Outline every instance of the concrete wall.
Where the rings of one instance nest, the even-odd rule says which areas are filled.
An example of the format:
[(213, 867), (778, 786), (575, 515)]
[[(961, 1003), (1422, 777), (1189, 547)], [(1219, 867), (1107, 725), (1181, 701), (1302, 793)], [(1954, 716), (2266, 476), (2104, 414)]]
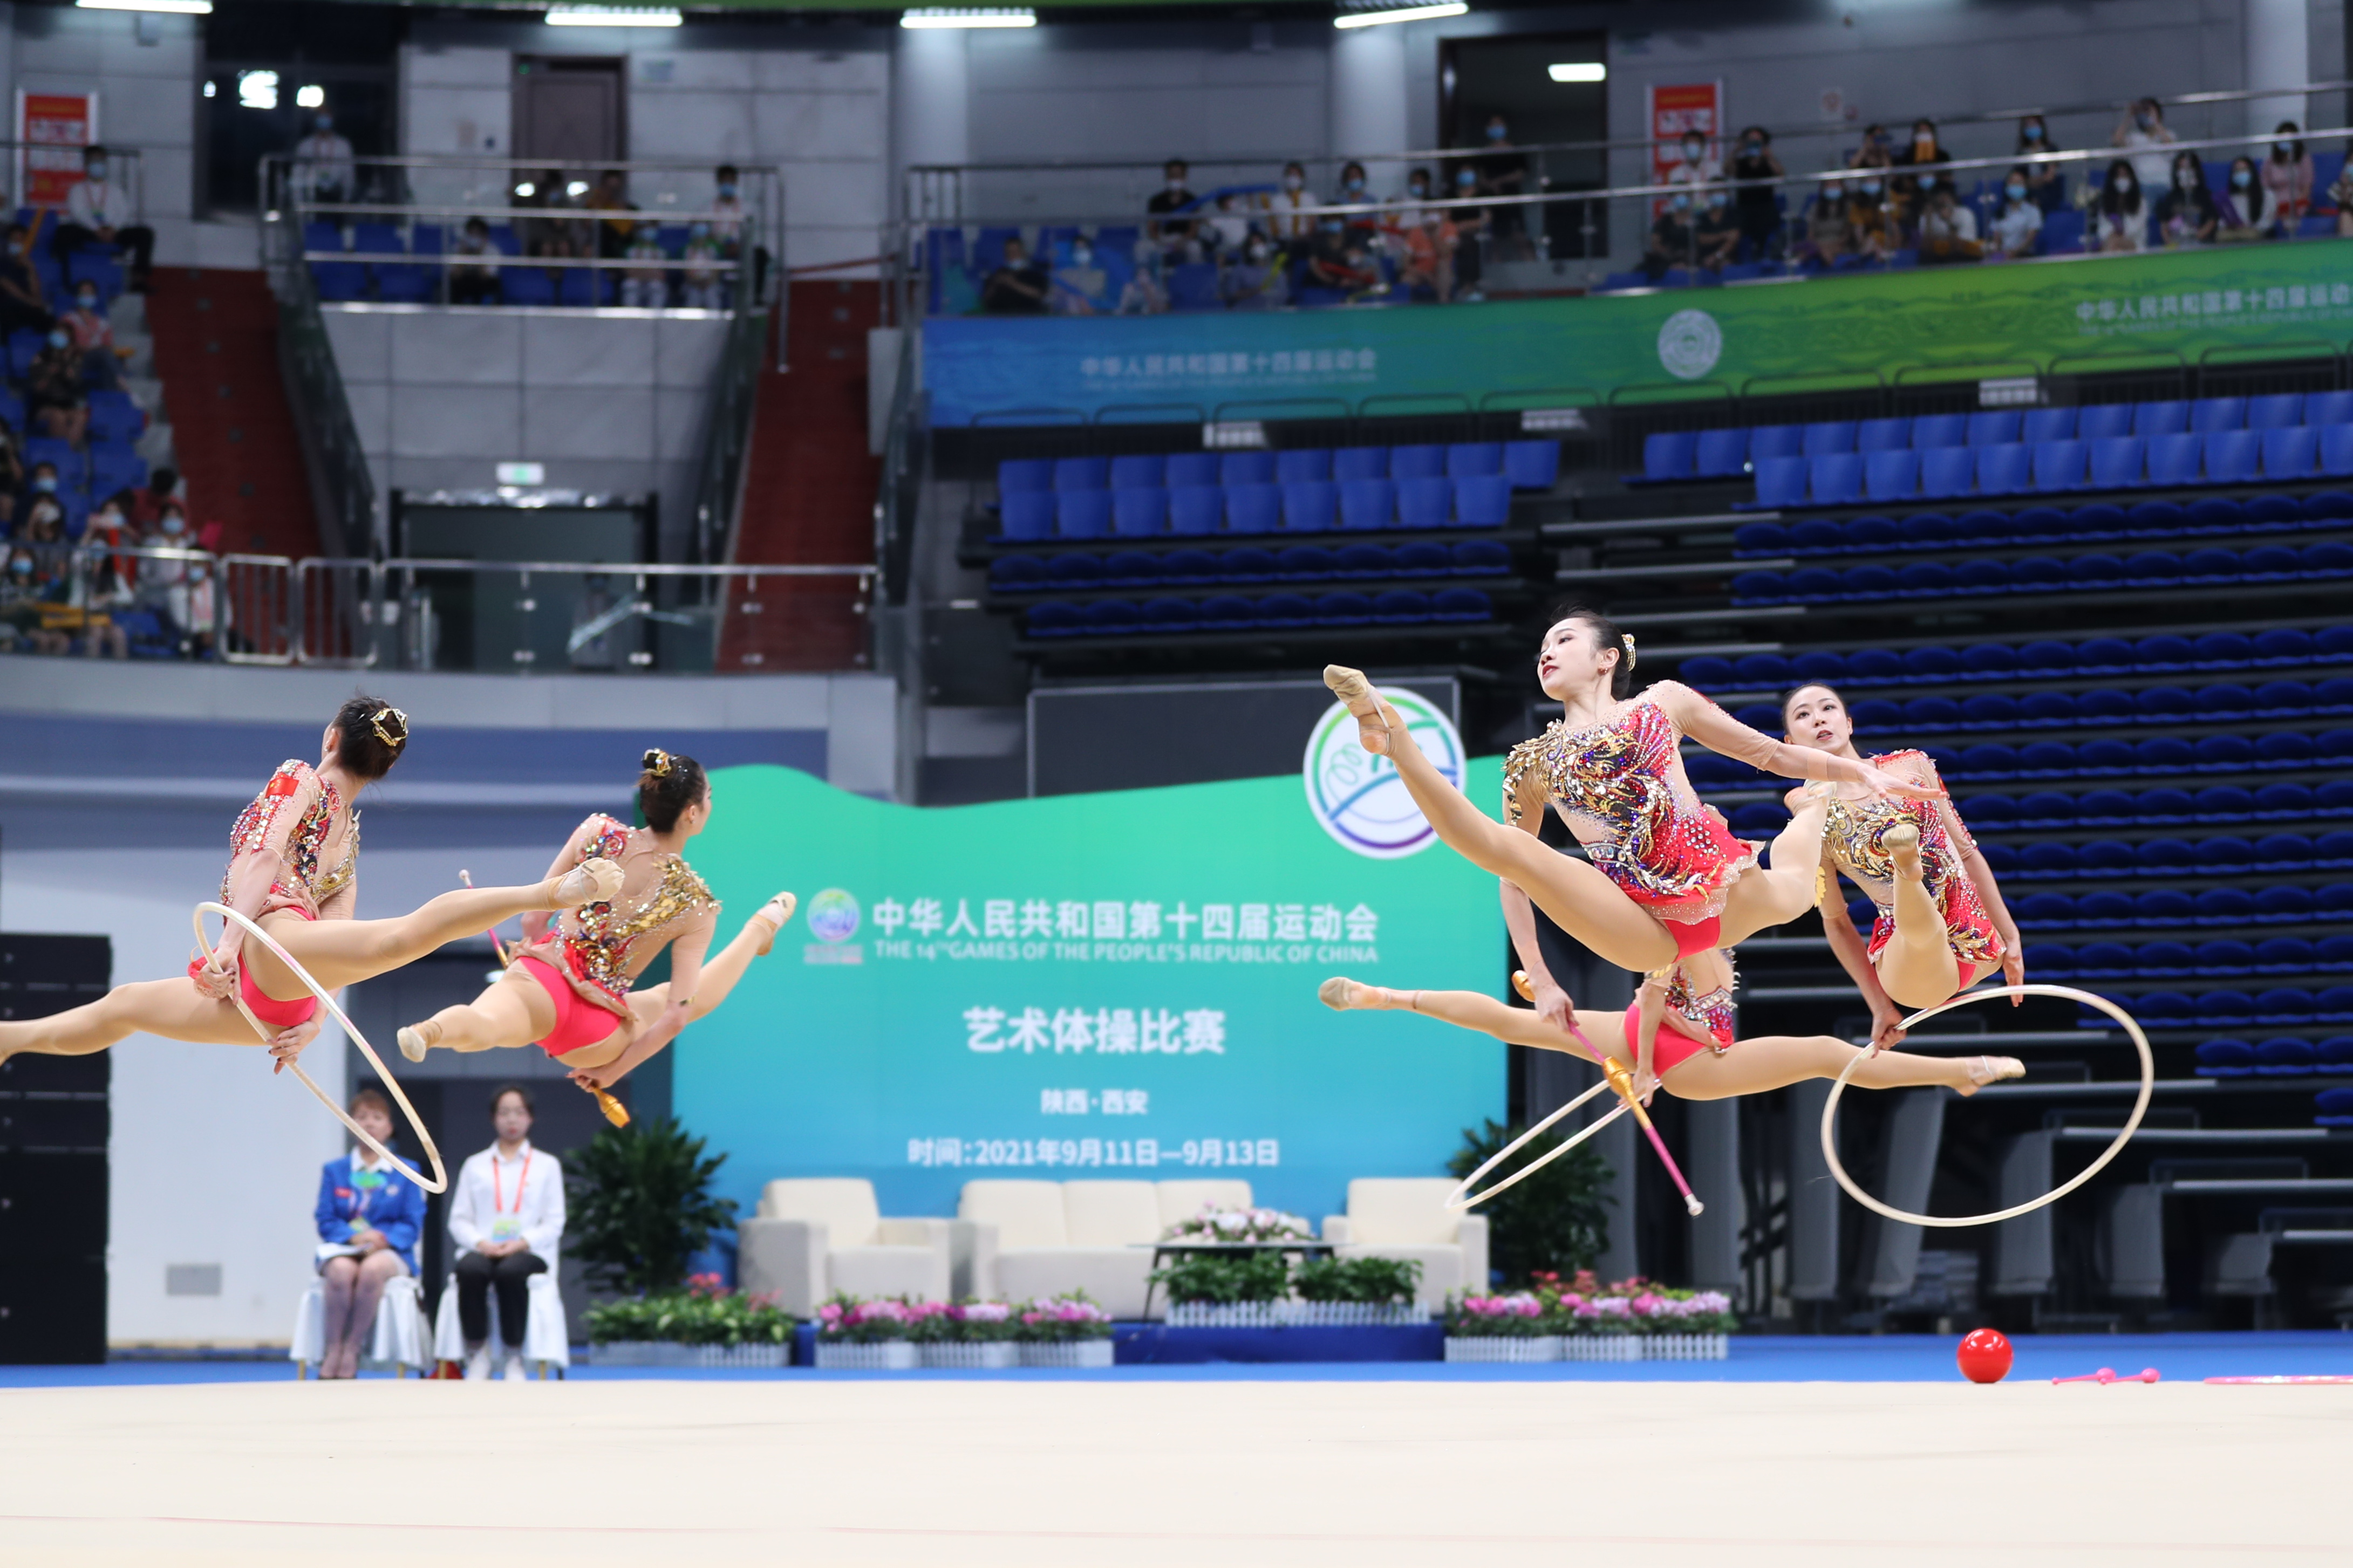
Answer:
[[(355, 686), (352, 673), (120, 665), (0, 658), (0, 928), (109, 936), (118, 983), (178, 973), (190, 947), (189, 908), (217, 886), (227, 825), (280, 757), (315, 755), (318, 724)], [(504, 678), (385, 673), (363, 678), (416, 721), (417, 737), (395, 776), (367, 793), (359, 916), (395, 915), (454, 885), (460, 866), (486, 884), (537, 879), (560, 838), (591, 808), (627, 812), (638, 751), (656, 740), (716, 765), (762, 760), (807, 767), (845, 788), (887, 795), (894, 773), (892, 684), (874, 676), (687, 679)], [(318, 1166), (343, 1150), (343, 1131), (290, 1079), (272, 1077), (259, 1053), (139, 1037), (113, 1049), (109, 1338), (116, 1342), (285, 1341), (308, 1270)], [(219, 1263), (224, 1285), (218, 1297), (166, 1297), (166, 1265)], [(345, 1051), (325, 1037), (303, 1058), (328, 1093), (343, 1092)]]
[(198, 242), (193, 217), (195, 134), (201, 42), (197, 17), (58, 8), (25, 5), (7, 6), (14, 85), (17, 92), (95, 92), (99, 100), (99, 132), (101, 141), (140, 150), (142, 219), (156, 231), (158, 259), (195, 261)]
[(691, 525), (699, 454), (727, 320), (701, 312), (590, 313), (563, 310), (353, 304), (322, 308), (357, 430), (377, 489), (481, 489), (495, 482), (494, 465), (502, 460), (542, 461), (552, 488), (659, 494), (664, 557), (674, 559)]

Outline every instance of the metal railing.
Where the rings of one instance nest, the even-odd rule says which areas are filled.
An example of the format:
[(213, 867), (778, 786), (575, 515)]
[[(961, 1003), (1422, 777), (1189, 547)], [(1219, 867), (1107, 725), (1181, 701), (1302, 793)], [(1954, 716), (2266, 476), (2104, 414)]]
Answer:
[(876, 534), (875, 555), (882, 574), (883, 603), (895, 606), (907, 602), (923, 483), (929, 470), (928, 422), (923, 416), (924, 395), (919, 384), (918, 331), (910, 325), (900, 329), (899, 353), (882, 467), (875, 508)]
[(720, 562), (733, 558), (744, 487), (747, 473), (758, 376), (764, 365), (763, 336), (771, 324), (769, 311), (744, 310), (734, 313), (715, 374), (698, 466), (693, 547), (698, 562)]
[[(0, 139), (0, 152), (13, 182), (7, 188), (17, 195), (16, 207), (33, 206), (36, 211), (62, 216), (66, 208), (62, 202), (44, 205), (26, 200), (35, 169), (73, 174), (78, 183), (86, 147)], [(121, 186), (129, 196), (133, 224), (143, 220), (143, 157), (139, 148), (105, 143), (110, 184)]]
[(307, 268), (290, 268), (279, 289), (280, 326), (279, 343), (283, 378), (295, 394), (291, 411), (311, 486), (322, 543), (341, 553), (353, 554), (376, 549), (384, 533), (375, 485), (351, 412), (346, 391)]

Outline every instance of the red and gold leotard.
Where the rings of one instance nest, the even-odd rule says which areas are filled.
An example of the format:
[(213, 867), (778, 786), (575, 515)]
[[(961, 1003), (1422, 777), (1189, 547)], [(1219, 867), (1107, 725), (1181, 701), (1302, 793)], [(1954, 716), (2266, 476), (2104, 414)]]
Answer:
[(635, 980), (668, 944), (700, 929), (706, 939), (715, 928), (721, 904), (681, 858), (656, 847), (649, 832), (627, 828), (609, 816), (592, 816), (573, 837), (569, 863), (575, 867), (598, 856), (618, 864), (624, 872), (621, 889), (612, 899), (564, 912), (543, 939), (521, 948), (515, 956), (535, 958), (567, 979), (575, 995), (630, 1024), (628, 998)]
[[(256, 917), (291, 907), (309, 919), (350, 919), (353, 900), (347, 896), (353, 880), (359, 847), (358, 815), (352, 812), (347, 820), (339, 793), (305, 762), (286, 760), (237, 820), (231, 833), (231, 858), (221, 885), (220, 902), (231, 904), (237, 858), (249, 854), (275, 855), (279, 863), (268, 895)], [(322, 852), (343, 824), (343, 853), (330, 868), (322, 870)], [(296, 814), (290, 823), (281, 820), (290, 808)]]
[(1528, 806), (1522, 789), (1531, 780), (1542, 787), (1545, 801), (1556, 803), (1594, 864), (1630, 897), (1663, 922), (1697, 923), (1721, 916), (1731, 883), (1756, 862), (1756, 847), (1733, 837), (1719, 819), (1703, 809), (1680, 761), (1681, 729), (1653, 696), (1656, 687), (1622, 705), (1611, 718), (1573, 729), (1559, 721), (1509, 752), (1504, 772), (1507, 820), (1518, 824)]
[[(1869, 797), (1858, 801), (1841, 798), (1831, 793), (1824, 845), (1834, 867), (1870, 896), (1877, 910), (1867, 952), (1875, 964), (1894, 933), (1894, 865), (1880, 841), (1884, 831), (1900, 820), (1911, 822), (1919, 831), (1924, 886), (1943, 917), (1949, 945), (1962, 970), (1962, 985), (1999, 963), (2005, 947), (1947, 832), (1936, 802)], [(1870, 765), (1893, 772), (1906, 760), (1926, 760), (1922, 752), (1908, 750), (1869, 757)]]

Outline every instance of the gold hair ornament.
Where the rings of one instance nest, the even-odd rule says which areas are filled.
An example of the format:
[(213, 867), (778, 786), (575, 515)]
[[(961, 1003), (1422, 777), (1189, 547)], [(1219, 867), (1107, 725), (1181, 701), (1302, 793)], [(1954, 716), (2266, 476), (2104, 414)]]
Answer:
[[(397, 750), (404, 747), (408, 735), (408, 724), (405, 712), (388, 706), (381, 709), (370, 718), (370, 725), (375, 736), (385, 745)], [(397, 727), (396, 734), (387, 725), (387, 721)]]
[(669, 752), (659, 748), (647, 750), (644, 758), (644, 769), (651, 776), (657, 779), (668, 778), (672, 769), (673, 760)]
[(1626, 667), (1630, 672), (1637, 666), (1638, 658), (1635, 637), (1630, 634), (1621, 633), (1620, 642), (1625, 655)]

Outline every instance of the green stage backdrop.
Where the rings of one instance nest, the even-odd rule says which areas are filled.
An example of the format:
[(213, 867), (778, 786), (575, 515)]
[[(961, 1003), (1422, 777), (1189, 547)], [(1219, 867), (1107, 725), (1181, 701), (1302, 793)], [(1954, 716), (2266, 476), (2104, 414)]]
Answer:
[[(800, 911), (719, 1013), (688, 1029), (675, 1049), (674, 1104), (685, 1125), (730, 1155), (720, 1185), (749, 1213), (765, 1181), (786, 1175), (865, 1176), (875, 1182), (886, 1213), (953, 1215), (962, 1182), (976, 1178), (1244, 1177), (1259, 1199), (1317, 1217), (1338, 1209), (1350, 1177), (1440, 1173), (1465, 1128), (1504, 1111), (1504, 1052), (1493, 1041), (1404, 1014), (1334, 1014), (1316, 1000), (1316, 984), (1333, 973), (1417, 987), (1496, 989), (1503, 952), (1494, 881), (1445, 848), (1353, 850), (1321, 822), (1297, 776), (949, 808), (910, 809), (840, 792), (798, 771), (761, 765), (717, 771), (713, 825), (689, 847), (691, 861), (725, 902), (723, 939), (779, 887), (800, 894)], [(1472, 798), (1498, 798), (1500, 763), (1471, 763)]]
[[(1030, 409), (1172, 422), (1225, 406), (1237, 416), (1282, 417), (1282, 399), (1343, 401), (1364, 410), (1419, 411), (1412, 400), (1508, 398), (1544, 392), (1648, 395), (1669, 389), (1741, 391), (1755, 381), (1857, 373), (2021, 374), (2095, 355), (2177, 354), (2190, 362), (2215, 351), (2294, 350), (2295, 344), (2340, 346), (2353, 328), (2353, 241), (2323, 240), (2126, 257), (1932, 268), (1735, 287), (1458, 306), (1142, 317), (941, 318), (926, 324), (923, 361), (934, 426), (955, 426)], [(1289, 411), (1310, 416), (1320, 410), (1303, 400)]]

